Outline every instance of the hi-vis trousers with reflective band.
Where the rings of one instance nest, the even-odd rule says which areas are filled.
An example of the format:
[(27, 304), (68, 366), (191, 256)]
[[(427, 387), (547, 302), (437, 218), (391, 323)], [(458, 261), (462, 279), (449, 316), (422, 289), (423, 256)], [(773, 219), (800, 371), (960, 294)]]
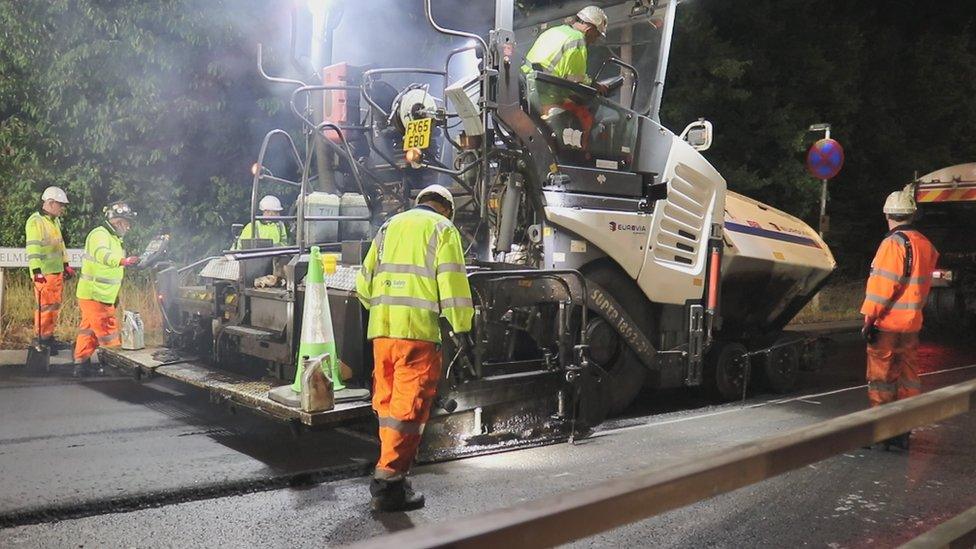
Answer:
[(80, 362), (89, 359), (99, 346), (120, 346), (121, 342), (118, 323), (115, 314), (115, 305), (107, 304), (92, 300), (78, 299), (81, 312), (81, 320), (74, 350), (75, 361)]
[(374, 364), (374, 386), (372, 404), (378, 416), (381, 451), (375, 472), (375, 478), (385, 480), (399, 480), (408, 472), (418, 450), (424, 425), (428, 418), (441, 373), (441, 354), (437, 344), (426, 341), (388, 338), (377, 338), (373, 340)]
[(34, 311), (35, 323), (35, 331), (41, 339), (53, 337), (62, 304), (63, 282), (63, 277), (61, 273), (45, 275), (46, 282), (34, 282), (35, 290), (35, 296), (39, 305)]
[(918, 332), (892, 332), (880, 331), (867, 347), (867, 371), (868, 395), (871, 405), (874, 406), (918, 395), (921, 391), (921, 383), (917, 368)]

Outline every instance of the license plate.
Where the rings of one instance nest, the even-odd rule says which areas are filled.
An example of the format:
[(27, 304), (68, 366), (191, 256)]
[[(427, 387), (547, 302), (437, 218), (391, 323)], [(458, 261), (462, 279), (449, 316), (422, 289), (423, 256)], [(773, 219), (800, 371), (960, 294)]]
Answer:
[(403, 145), (403, 150), (407, 150), (411, 148), (425, 149), (430, 146), (430, 140), (433, 122), (431, 118), (423, 118), (425, 119), (413, 120), (408, 123)]

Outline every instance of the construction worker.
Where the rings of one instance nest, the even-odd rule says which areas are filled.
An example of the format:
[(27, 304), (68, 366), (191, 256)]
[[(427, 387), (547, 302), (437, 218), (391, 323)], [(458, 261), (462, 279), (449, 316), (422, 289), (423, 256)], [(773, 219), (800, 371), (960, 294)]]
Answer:
[[(586, 74), (588, 53), (587, 46), (606, 36), (608, 21), (606, 14), (601, 8), (594, 6), (587, 6), (577, 13), (573, 22), (548, 29), (539, 36), (526, 56), (526, 62), (521, 69), (526, 73), (536, 70), (579, 83), (590, 84), (592, 79)], [(596, 85), (602, 94), (606, 93), (606, 86)]]
[(25, 226), (28, 267), (32, 277), (38, 306), (35, 312), (34, 324), (39, 343), (48, 347), (51, 355), (57, 355), (59, 349), (66, 348), (55, 341), (54, 334), (62, 303), (63, 281), (75, 276), (75, 271), (68, 263), (68, 257), (61, 230), (61, 218), (69, 201), (65, 192), (60, 187), (50, 186), (42, 192), (40, 208), (27, 219)]
[(391, 218), (382, 226), (372, 243), (356, 281), (358, 297), (369, 312), (367, 336), (373, 342), (374, 362), (374, 383), (372, 403), (379, 420), (380, 455), (371, 485), (371, 507), (377, 511), (402, 511), (424, 506), (424, 495), (413, 491), (406, 477), (416, 454), (441, 374), (441, 365), (439, 317), (444, 317), (461, 340), (465, 342), (472, 325), (473, 305), (466, 273), (460, 235), (453, 223), (454, 201), (450, 191), (439, 185), (432, 185), (420, 191), (415, 207)]
[[(921, 388), (917, 367), (918, 334), (922, 327), (924, 306), (931, 286), (932, 276), (939, 254), (931, 242), (911, 225), (917, 210), (912, 191), (896, 191), (888, 196), (883, 209), (890, 229), (878, 249), (873, 262), (861, 311), (864, 316), (862, 335), (867, 343), (867, 370), (868, 396), (872, 407), (917, 395)], [(908, 450), (910, 432), (884, 441), (886, 447), (893, 446)]]
[[(263, 239), (270, 239), (274, 246), (283, 245), (287, 239), (287, 234), (285, 226), (281, 221), (264, 222), (256, 219), (254, 227), (250, 222), (245, 226), (232, 249), (236, 250), (241, 249), (241, 240), (246, 239), (258, 238)], [(279, 199), (272, 195), (266, 195), (259, 201), (259, 208), (264, 216), (277, 216), (281, 214), (283, 208)], [(255, 234), (254, 230), (255, 226), (257, 230)]]
[(137, 215), (127, 203), (119, 201), (105, 208), (106, 222), (90, 231), (86, 239), (82, 267), (76, 294), (79, 300), (81, 319), (74, 349), (75, 375), (82, 376), (100, 372), (92, 368), (91, 356), (99, 346), (117, 346), (121, 344), (118, 324), (115, 312), (125, 268), (138, 264), (140, 257), (126, 255), (123, 245), (123, 239)]

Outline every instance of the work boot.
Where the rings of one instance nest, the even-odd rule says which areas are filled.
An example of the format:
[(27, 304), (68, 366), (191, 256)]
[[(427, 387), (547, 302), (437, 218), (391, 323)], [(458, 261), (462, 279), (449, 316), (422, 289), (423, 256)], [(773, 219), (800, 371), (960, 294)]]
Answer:
[(41, 340), (41, 344), (47, 347), (49, 351), (49, 356), (53, 357), (58, 355), (60, 349), (53, 337), (51, 338), (46, 338)]
[(77, 361), (74, 365), (73, 376), (77, 378), (99, 376), (103, 374), (103, 370), (100, 364), (93, 364), (90, 358), (89, 358), (79, 363)]
[(910, 432), (907, 432), (900, 435), (891, 438), (891, 446), (898, 449), (905, 451), (909, 451), (910, 445)]
[(885, 451), (896, 451), (898, 450), (909, 451), (909, 441), (910, 433), (903, 433), (903, 434), (888, 438), (878, 443), (883, 446)]
[(389, 481), (374, 478), (371, 483), (370, 490), (372, 496), (371, 503), (371, 510), (379, 512), (398, 512), (416, 510), (425, 506), (425, 498), (422, 493), (414, 491), (408, 480), (404, 479)]
[(61, 350), (68, 350), (73, 349), (74, 345), (70, 342), (63, 342), (53, 337), (48, 340), (49, 346), (52, 350), (56, 349), (60, 351)]
[(54, 342), (53, 338), (34, 338), (32, 345), (38, 348), (42, 347), (47, 348), (49, 356), (57, 356), (58, 352), (57, 348), (53, 344)]
[(91, 366), (91, 362), (90, 358), (84, 360), (80, 362), (75, 362), (73, 370), (73, 377), (79, 378), (82, 377), (86, 377), (90, 375)]

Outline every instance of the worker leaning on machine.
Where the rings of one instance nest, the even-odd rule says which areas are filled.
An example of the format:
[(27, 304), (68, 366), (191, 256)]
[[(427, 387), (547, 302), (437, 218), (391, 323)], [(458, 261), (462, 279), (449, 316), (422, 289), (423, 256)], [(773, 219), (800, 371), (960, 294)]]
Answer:
[[(280, 221), (267, 221), (256, 220), (253, 226), (250, 222), (245, 226), (235, 243), (232, 249), (237, 250), (241, 249), (241, 241), (247, 239), (259, 238), (260, 239), (270, 239), (273, 246), (281, 246), (287, 243), (288, 235), (284, 224)], [(279, 216), (283, 210), (280, 200), (276, 197), (272, 195), (266, 195), (259, 201), (259, 208), (264, 216)]]
[[(528, 73), (534, 69), (561, 78), (584, 84), (591, 84), (591, 78), (587, 75), (588, 47), (607, 35), (608, 20), (604, 11), (596, 6), (587, 6), (577, 13), (572, 23), (553, 27), (540, 34), (526, 56), (526, 61), (522, 68), (523, 73)], [(596, 83), (597, 89), (604, 95), (607, 91), (606, 87)]]
[(371, 485), (371, 507), (377, 511), (402, 511), (424, 506), (424, 495), (413, 491), (406, 477), (416, 455), (441, 375), (441, 335), (439, 317), (445, 318), (464, 343), (472, 326), (473, 304), (466, 272), (460, 234), (453, 223), (454, 201), (449, 190), (439, 185), (432, 185), (419, 192), (416, 207), (389, 219), (374, 238), (356, 281), (358, 297), (369, 312), (367, 337), (373, 341), (374, 373), (373, 407), (379, 420), (380, 455)]
[(38, 304), (36, 309), (34, 322), (39, 344), (48, 346), (51, 355), (57, 355), (58, 347), (54, 339), (54, 334), (62, 304), (63, 282), (75, 275), (74, 269), (68, 265), (68, 257), (61, 229), (61, 218), (69, 201), (65, 192), (60, 187), (50, 186), (42, 194), (40, 207), (27, 219), (25, 227), (28, 267), (34, 284), (35, 294)]
[(99, 346), (117, 346), (121, 344), (118, 322), (115, 313), (125, 267), (136, 265), (141, 259), (137, 256), (126, 256), (123, 244), (123, 238), (130, 228), (137, 215), (127, 203), (119, 201), (105, 208), (105, 222), (91, 231), (86, 238), (81, 272), (76, 294), (81, 312), (81, 320), (74, 348), (75, 376), (83, 376), (100, 372), (91, 365), (91, 356)]

